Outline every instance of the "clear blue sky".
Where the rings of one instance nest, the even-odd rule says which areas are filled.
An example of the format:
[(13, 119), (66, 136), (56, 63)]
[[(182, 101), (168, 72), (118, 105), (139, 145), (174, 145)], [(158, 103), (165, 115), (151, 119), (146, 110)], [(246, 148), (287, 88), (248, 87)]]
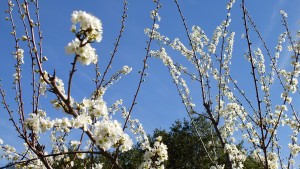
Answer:
[[(119, 31), (123, 2), (114, 0), (107, 1), (53, 0), (50, 1), (40, 1), (40, 10), (41, 24), (44, 36), (43, 45), (44, 54), (50, 59), (45, 65), (47, 71), (52, 73), (55, 67), (58, 76), (66, 82), (71, 65), (72, 57), (65, 55), (64, 46), (74, 38), (73, 34), (69, 31), (71, 26), (70, 15), (74, 10), (84, 10), (100, 18), (103, 25), (103, 42), (92, 45), (98, 50), (100, 69), (103, 73), (113, 47), (114, 41)], [(144, 29), (151, 26), (150, 11), (155, 7), (151, 0), (129, 0), (129, 8), (125, 31), (111, 73), (127, 65), (133, 67), (133, 71), (129, 75), (125, 76), (108, 90), (104, 98), (110, 106), (117, 99), (123, 99), (125, 106), (129, 107), (136, 89), (139, 75), (137, 72), (142, 68), (142, 61), (144, 57), (147, 38), (144, 34)], [(183, 106), (166, 68), (162, 64), (160, 60), (150, 58), (149, 63), (150, 68), (147, 72), (146, 83), (143, 84), (138, 100), (138, 104), (133, 111), (133, 116), (139, 119), (150, 134), (155, 127), (167, 129), (177, 119), (182, 119), (187, 116)], [(300, 28), (298, 22), (300, 18), (299, 10), (300, 0), (252, 0), (246, 2), (249, 11), (268, 43), (270, 48), (274, 53), (274, 48), (277, 42), (278, 35), (284, 31), (280, 21), (279, 10), (283, 9), (288, 13), (290, 26), (293, 31)], [(179, 0), (189, 28), (193, 25), (199, 25), (210, 38), (213, 31), (226, 17), (226, 1), (214, 0)], [(3, 11), (7, 9), (6, 0), (1, 0), (0, 5), (0, 72), (0, 76), (3, 80), (3, 84), (8, 90), (12, 85), (14, 59), (11, 54), (14, 49), (14, 42), (9, 33), (11, 29), (10, 22), (5, 21), (6, 15)], [(160, 26), (161, 33), (173, 39), (179, 37), (183, 42), (187, 42), (183, 26), (174, 1), (162, 0), (162, 7), (160, 13), (162, 20)], [(232, 25), (229, 30), (236, 32), (233, 64), (238, 65), (240, 61), (244, 59), (243, 54), (246, 50), (245, 43), (240, 37), (244, 31), (242, 25), (242, 14), (239, 0), (237, 0), (232, 12)], [(80, 65), (75, 75), (75, 80), (73, 88), (73, 97), (79, 101), (90, 95), (92, 83), (87, 80), (94, 78), (93, 66), (84, 67)], [(0, 128), (0, 137), (6, 142), (14, 142), (16, 132), (8, 125), (6, 112), (1, 109)], [(233, 75), (247, 90), (244, 75), (240, 74), (241, 70), (247, 73), (246, 67), (239, 65), (233, 71)], [(42, 106), (52, 118), (62, 113), (52, 110), (48, 103)], [(192, 96), (197, 104), (198, 102), (200, 90), (191, 85)], [(28, 50), (25, 54), (25, 64), (29, 65), (30, 60)], [(178, 60), (182, 57), (171, 51), (172, 56)], [(23, 75), (24, 81), (29, 86), (28, 78)], [(201, 111), (202, 107), (198, 105), (196, 110)], [(262, 44), (254, 42), (257, 48)], [(46, 99), (52, 98), (50, 92)], [(25, 104), (30, 106), (29, 99)], [(24, 72), (28, 71), (24, 67)]]

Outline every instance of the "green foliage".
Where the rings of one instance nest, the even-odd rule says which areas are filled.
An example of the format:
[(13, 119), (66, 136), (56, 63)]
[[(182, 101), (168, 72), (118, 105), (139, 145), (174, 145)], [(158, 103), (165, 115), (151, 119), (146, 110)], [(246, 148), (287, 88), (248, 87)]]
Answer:
[(143, 156), (144, 152), (137, 146), (136, 145), (133, 149), (121, 155), (119, 158), (121, 166), (123, 166), (124, 169), (137, 169), (139, 166), (143, 161)]
[(252, 158), (251, 157), (247, 157), (246, 161), (244, 163), (245, 169), (264, 169), (263, 165), (256, 161)]
[[(177, 121), (173, 124), (169, 132), (164, 130), (160, 130), (156, 129), (154, 133), (153, 138), (157, 137), (160, 134), (163, 138), (163, 142), (167, 145), (168, 149), (169, 159), (168, 163), (165, 168), (175, 169), (178, 168), (194, 169), (203, 168), (208, 168), (212, 165), (199, 138), (196, 131), (192, 125), (186, 120), (182, 121), (184, 122)], [(209, 124), (203, 119), (198, 119), (194, 122), (197, 126), (200, 135), (205, 144), (206, 144), (213, 139), (210, 130)]]

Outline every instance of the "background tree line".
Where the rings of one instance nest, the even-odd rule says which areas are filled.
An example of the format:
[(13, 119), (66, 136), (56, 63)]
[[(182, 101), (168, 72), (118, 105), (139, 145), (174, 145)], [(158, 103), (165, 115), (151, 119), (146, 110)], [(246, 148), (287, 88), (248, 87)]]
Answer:
[[(167, 145), (168, 149), (168, 153), (169, 159), (165, 164), (165, 168), (170, 169), (208, 169), (213, 165), (206, 154), (205, 150), (201, 141), (198, 136), (196, 131), (190, 121), (185, 119), (181, 120), (178, 120), (173, 123), (169, 130), (163, 129), (155, 129), (152, 135), (149, 135), (150, 141), (152, 144), (158, 136), (162, 136), (163, 142)], [(214, 152), (218, 157), (217, 161), (221, 164), (226, 162), (226, 157), (221, 147), (213, 150), (212, 145), (211, 147), (207, 146), (212, 142), (216, 142), (217, 139), (213, 130), (211, 130), (211, 126), (209, 122), (204, 118), (195, 119), (195, 124), (197, 124), (203, 143), (210, 149), (209, 152)], [(144, 151), (140, 149), (138, 144), (136, 144), (133, 149), (123, 154), (119, 157), (119, 161), (122, 167), (126, 169), (135, 169), (139, 167), (143, 160)], [(87, 155), (90, 157), (82, 160), (78, 158), (74, 161), (74, 165), (72, 168), (76, 169), (87, 168), (91, 165), (91, 160), (100, 161), (103, 163), (103, 169), (111, 169), (111, 164), (103, 156), (99, 155)], [(247, 158), (244, 164), (244, 169), (263, 169), (263, 166), (258, 162), (254, 160), (251, 156), (247, 156)], [(57, 168), (63, 168), (70, 162), (64, 158), (60, 162), (58, 166), (54, 166)], [(243, 144), (241, 141), (239, 144), (239, 148), (242, 148)], [(74, 159), (74, 154), (70, 154), (70, 159)]]

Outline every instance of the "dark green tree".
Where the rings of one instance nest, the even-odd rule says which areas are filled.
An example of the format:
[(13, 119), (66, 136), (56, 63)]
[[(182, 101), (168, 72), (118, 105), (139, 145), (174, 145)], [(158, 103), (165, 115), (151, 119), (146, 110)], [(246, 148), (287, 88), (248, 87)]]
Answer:
[(177, 120), (171, 127), (169, 133), (165, 130), (160, 130), (156, 129), (152, 138), (154, 138), (160, 135), (163, 137), (163, 142), (168, 146), (168, 150), (169, 158), (166, 168), (175, 169), (183, 168), (190, 169), (209, 168), (212, 164), (210, 161), (198, 135), (200, 136), (204, 144), (206, 144), (210, 141), (214, 140), (213, 134), (210, 129), (209, 123), (202, 118), (200, 118), (193, 121), (196, 125), (198, 132), (194, 128), (191, 123), (184, 119), (183, 122)]

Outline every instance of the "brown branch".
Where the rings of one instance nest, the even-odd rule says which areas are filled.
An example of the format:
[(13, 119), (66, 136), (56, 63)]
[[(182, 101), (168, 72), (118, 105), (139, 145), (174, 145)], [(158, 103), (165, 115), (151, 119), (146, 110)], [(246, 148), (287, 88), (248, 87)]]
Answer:
[(206, 104), (207, 103), (206, 98), (204, 86), (203, 77), (202, 73), (200, 71), (199, 58), (197, 57), (195, 49), (193, 45), (192, 40), (190, 37), (188, 29), (186, 22), (186, 19), (185, 19), (182, 11), (181, 10), (180, 6), (178, 2), (178, 0), (174, 0), (174, 1), (176, 4), (178, 11), (180, 15), (185, 29), (186, 35), (189, 41), (189, 43), (192, 49), (193, 53), (194, 62), (195, 62), (199, 77), (200, 80), (201, 90), (203, 104)]
[(97, 87), (96, 93), (96, 97), (97, 97), (99, 93), (98, 94), (98, 90), (103, 86), (101, 86), (104, 81), (109, 69), (110, 69), (116, 54), (118, 50), (118, 46), (120, 45), (120, 41), (123, 33), (125, 29), (125, 23), (126, 19), (128, 16), (127, 17), (128, 4), (127, 0), (124, 0), (123, 11), (121, 23), (121, 27), (119, 33), (119, 34), (114, 45), (114, 49), (111, 55), (110, 61), (109, 62), (105, 70), (100, 83)]
[(247, 24), (246, 11), (245, 2), (246, 1), (242, 0), (242, 4), (241, 7), (243, 11), (243, 16), (244, 26), (246, 34), (246, 37), (248, 49), (251, 65), (251, 73), (253, 78), (254, 84), (254, 88), (255, 90), (257, 103), (258, 109), (259, 118), (260, 122), (259, 126), (261, 134), (261, 138), (260, 142), (262, 151), (263, 149), (264, 157), (264, 168), (267, 169), (268, 169), (268, 165), (267, 150), (267, 146), (265, 143), (266, 139), (264, 133), (264, 123), (263, 119), (264, 117), (262, 113), (261, 104), (261, 102), (258, 89), (257, 79), (255, 71), (255, 68), (252, 55), (252, 46), (251, 48), (252, 43), (250, 41), (249, 28)]

